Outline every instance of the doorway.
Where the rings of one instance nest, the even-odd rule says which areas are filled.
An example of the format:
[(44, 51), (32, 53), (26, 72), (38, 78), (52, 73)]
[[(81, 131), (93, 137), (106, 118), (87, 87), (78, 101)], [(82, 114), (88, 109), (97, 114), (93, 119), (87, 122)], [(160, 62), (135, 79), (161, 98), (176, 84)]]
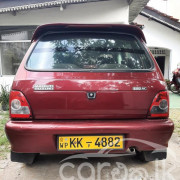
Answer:
[(160, 68), (163, 75), (164, 75), (165, 71), (164, 73), (165, 67), (165, 56), (156, 56), (155, 58)]

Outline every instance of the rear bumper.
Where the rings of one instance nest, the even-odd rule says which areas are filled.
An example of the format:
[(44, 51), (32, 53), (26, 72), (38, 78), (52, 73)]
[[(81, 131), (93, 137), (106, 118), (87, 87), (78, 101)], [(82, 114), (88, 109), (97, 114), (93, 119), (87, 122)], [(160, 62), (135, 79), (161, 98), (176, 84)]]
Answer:
[[(48, 120), (34, 121), (8, 121), (5, 128), (7, 136), (10, 142), (12, 151), (20, 153), (61, 153), (57, 151), (57, 135), (88, 135), (121, 134), (125, 134), (125, 147), (124, 151), (130, 147), (136, 147), (140, 151), (145, 151), (157, 149), (163, 149), (168, 146), (168, 142), (172, 134), (174, 127), (173, 122), (169, 119), (167, 120), (128, 120), (124, 121), (120, 120), (83, 120), (79, 121), (75, 120), (66, 120), (52, 121)], [(75, 151), (71, 151), (71, 153), (76, 153)], [(62, 152), (65, 153), (70, 153), (68, 152)], [(122, 150), (118, 152), (123, 152)]]

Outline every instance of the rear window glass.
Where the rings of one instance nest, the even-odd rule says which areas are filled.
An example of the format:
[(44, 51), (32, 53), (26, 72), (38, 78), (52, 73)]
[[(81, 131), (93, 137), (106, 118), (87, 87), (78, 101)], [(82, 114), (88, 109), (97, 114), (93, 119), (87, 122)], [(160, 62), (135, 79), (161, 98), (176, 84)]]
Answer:
[(49, 34), (40, 39), (30, 56), (27, 62), (26, 67), (31, 70), (52, 71), (57, 71), (55, 70), (64, 71), (71, 71), (106, 70), (144, 70), (152, 68), (152, 63), (145, 50), (137, 39), (132, 36), (128, 35), (123, 35), (97, 34), (93, 35), (89, 34)]

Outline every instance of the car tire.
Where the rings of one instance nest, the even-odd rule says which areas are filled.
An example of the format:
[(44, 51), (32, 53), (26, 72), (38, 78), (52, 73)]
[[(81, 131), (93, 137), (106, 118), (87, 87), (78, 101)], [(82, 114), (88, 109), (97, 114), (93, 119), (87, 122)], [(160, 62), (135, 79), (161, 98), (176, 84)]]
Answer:
[(167, 149), (165, 149), (163, 150), (146, 151), (140, 151), (142, 152), (136, 151), (137, 158), (141, 160), (143, 162), (148, 162), (158, 160), (162, 160), (167, 158)]
[(30, 165), (34, 163), (36, 158), (37, 158), (38, 154), (39, 153), (20, 153), (12, 152), (11, 150), (11, 161), (13, 162), (17, 162), (24, 163), (28, 165)]

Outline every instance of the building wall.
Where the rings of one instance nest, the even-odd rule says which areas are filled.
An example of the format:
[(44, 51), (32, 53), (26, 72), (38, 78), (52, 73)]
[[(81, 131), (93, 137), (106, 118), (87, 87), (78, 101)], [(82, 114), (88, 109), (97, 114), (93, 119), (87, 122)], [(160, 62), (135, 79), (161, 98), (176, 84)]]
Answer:
[[(112, 0), (110, 1), (94, 2), (81, 4), (77, 4), (67, 5), (65, 9), (61, 12), (59, 7), (43, 9), (35, 10), (22, 11), (18, 12), (14, 17), (11, 13), (1, 14), (0, 15), (0, 26), (15, 26), (24, 25), (22, 26), (29, 25), (38, 25), (50, 23), (123, 23), (127, 24), (128, 23), (129, 15), (129, 6), (126, 0)], [(0, 79), (0, 84), (7, 85), (11, 85), (14, 77), (13, 75), (3, 75)], [(0, 49), (0, 63), (2, 59), (1, 54), (1, 46)], [(2, 72), (1, 62), (0, 64), (0, 69)], [(0, 46), (1, 44), (3, 42), (0, 42)]]
[(124, 23), (128, 24), (129, 14), (129, 6), (126, 0), (110, 0), (112, 1), (93, 2), (89, 3), (77, 4), (67, 5), (65, 9), (61, 12), (59, 7), (43, 9), (23, 11), (17, 12), (16, 17), (9, 13), (7, 14), (0, 14), (0, 25), (2, 26), (17, 25), (39, 25), (49, 23)]
[[(180, 33), (173, 30), (161, 24), (142, 16), (143, 15), (138, 15), (134, 22), (136, 22), (145, 26), (143, 30), (144, 33), (147, 40), (147, 46), (150, 47), (156, 47), (166, 49), (170, 51), (169, 59), (167, 54), (166, 60), (166, 67), (165, 65), (166, 70), (166, 74), (165, 78), (168, 78), (168, 72), (171, 79), (173, 69), (176, 69), (177, 65), (180, 61)], [(169, 69), (169, 71), (167, 66), (168, 62), (167, 61), (169, 61)]]

